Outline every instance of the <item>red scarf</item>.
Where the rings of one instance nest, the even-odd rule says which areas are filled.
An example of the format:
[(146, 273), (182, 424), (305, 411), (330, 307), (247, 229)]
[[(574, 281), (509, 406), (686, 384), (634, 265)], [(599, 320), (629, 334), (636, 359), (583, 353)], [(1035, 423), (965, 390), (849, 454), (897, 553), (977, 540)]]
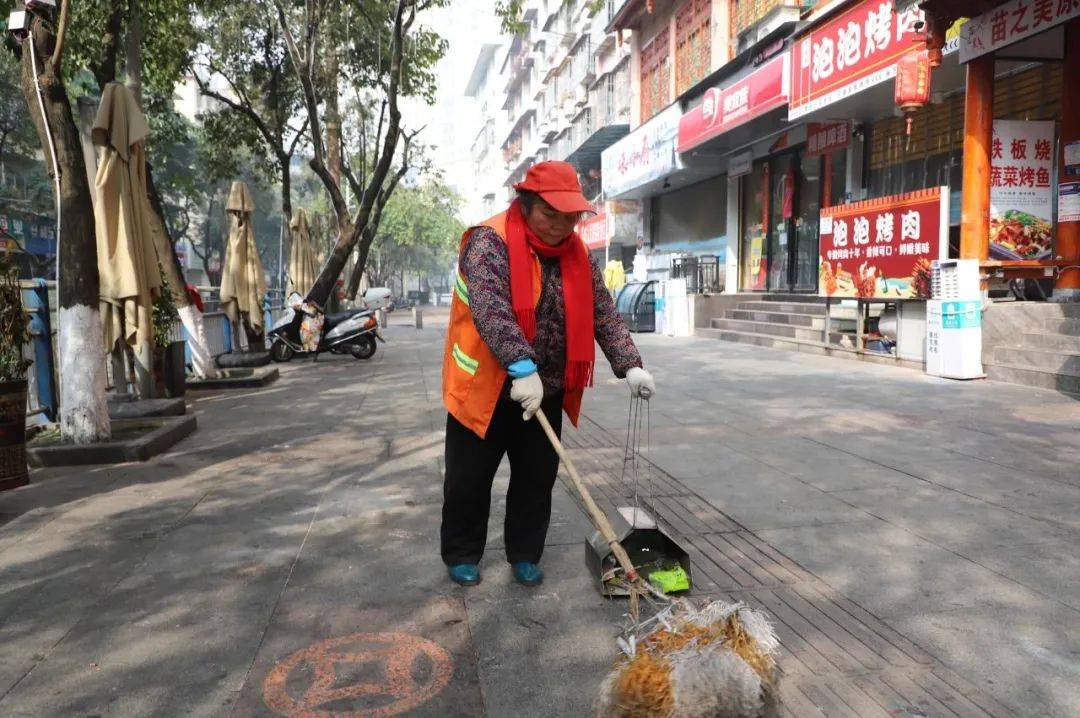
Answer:
[(513, 200), (507, 215), (507, 240), (509, 254), (511, 301), (518, 323), (530, 344), (535, 340), (536, 326), (532, 260), (533, 253), (545, 258), (559, 257), (564, 301), (566, 348), (566, 364), (564, 378), (564, 389), (573, 391), (592, 386), (595, 356), (594, 341), (594, 304), (592, 266), (586, 249), (576, 232), (572, 233), (558, 245), (552, 246), (542, 241), (528, 226), (519, 200)]

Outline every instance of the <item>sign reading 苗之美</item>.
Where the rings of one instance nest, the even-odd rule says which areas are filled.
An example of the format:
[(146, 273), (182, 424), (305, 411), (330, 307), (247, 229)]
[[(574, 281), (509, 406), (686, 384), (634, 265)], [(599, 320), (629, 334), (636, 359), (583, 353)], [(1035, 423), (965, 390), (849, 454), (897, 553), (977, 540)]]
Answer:
[(948, 246), (948, 214), (949, 192), (947, 186), (935, 188), (821, 209), (820, 220), (819, 293), (825, 296), (875, 298), (928, 298), (930, 294), (930, 261), (945, 258)]
[(988, 53), (996, 51), (1080, 16), (1080, 0), (1013, 0), (970, 19), (961, 30), (959, 60), (964, 63)]

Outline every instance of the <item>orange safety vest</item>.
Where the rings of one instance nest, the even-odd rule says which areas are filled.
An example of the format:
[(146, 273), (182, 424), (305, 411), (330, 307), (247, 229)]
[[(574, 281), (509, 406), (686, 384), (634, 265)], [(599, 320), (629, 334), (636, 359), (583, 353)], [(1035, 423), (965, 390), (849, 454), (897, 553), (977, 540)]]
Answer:
[[(476, 228), (487, 227), (492, 229), (506, 242), (506, 211), (464, 232), (459, 247), (459, 268), (456, 278), (443, 361), (443, 401), (448, 412), (462, 424), (481, 437), (485, 437), (507, 376), (507, 371), (488, 347), (475, 327), (470, 309), (468, 284), (460, 269), (461, 257), (468, 237)], [(582, 390), (564, 392), (563, 407), (574, 426), (577, 426), (583, 394)], [(533, 277), (534, 301), (539, 304), (541, 292), (541, 270), (538, 258), (533, 254)]]

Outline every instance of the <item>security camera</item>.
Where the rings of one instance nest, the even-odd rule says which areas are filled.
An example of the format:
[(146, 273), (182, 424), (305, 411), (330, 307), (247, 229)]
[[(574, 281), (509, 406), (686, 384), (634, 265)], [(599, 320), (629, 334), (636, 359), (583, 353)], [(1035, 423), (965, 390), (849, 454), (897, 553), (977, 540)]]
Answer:
[(30, 29), (30, 15), (25, 9), (17, 5), (15, 9), (10, 13), (8, 21), (8, 32), (10, 36), (20, 43), (26, 39), (29, 35)]

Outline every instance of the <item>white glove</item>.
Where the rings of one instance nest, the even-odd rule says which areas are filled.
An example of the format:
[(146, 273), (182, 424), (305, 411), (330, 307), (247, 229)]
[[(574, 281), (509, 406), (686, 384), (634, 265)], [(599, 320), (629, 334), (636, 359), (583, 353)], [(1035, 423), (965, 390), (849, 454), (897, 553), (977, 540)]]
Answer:
[(535, 372), (525, 377), (512, 380), (510, 395), (511, 399), (520, 403), (524, 409), (523, 420), (529, 421), (539, 409), (543, 400), (543, 385), (538, 373)]
[(627, 372), (626, 379), (631, 391), (632, 395), (647, 400), (651, 398), (656, 392), (655, 382), (651, 374), (647, 371), (638, 367), (634, 367)]

